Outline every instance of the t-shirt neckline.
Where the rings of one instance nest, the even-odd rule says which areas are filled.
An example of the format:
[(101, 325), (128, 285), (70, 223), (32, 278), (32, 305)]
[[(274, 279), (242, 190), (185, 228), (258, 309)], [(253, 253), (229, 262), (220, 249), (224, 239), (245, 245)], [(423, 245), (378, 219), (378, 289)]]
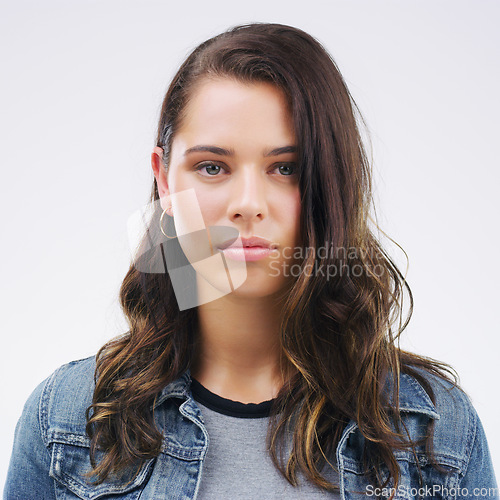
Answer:
[(244, 403), (224, 398), (212, 392), (205, 387), (196, 379), (192, 378), (191, 385), (191, 391), (194, 399), (198, 402), (210, 409), (218, 413), (238, 418), (262, 418), (269, 417), (271, 409), (274, 399), (269, 400), (258, 403)]

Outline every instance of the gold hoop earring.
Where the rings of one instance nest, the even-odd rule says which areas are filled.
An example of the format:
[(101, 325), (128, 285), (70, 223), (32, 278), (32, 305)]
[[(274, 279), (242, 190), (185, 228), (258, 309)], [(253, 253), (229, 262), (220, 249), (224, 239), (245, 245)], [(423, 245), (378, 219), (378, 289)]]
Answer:
[(172, 239), (176, 237), (177, 236), (170, 236), (163, 231), (163, 218), (167, 211), (170, 207), (168, 207), (168, 208), (164, 210), (160, 218), (159, 224), (160, 228), (160, 230), (168, 239)]

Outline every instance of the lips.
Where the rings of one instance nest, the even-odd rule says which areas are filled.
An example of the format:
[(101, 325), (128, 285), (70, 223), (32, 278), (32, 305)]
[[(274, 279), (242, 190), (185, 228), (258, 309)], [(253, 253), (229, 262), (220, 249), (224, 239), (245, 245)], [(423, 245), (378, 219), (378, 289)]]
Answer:
[(247, 237), (249, 238), (244, 237), (230, 239), (219, 245), (219, 248), (227, 258), (237, 261), (245, 261), (249, 262), (256, 261), (269, 257), (277, 245), (268, 240), (257, 236)]
[(223, 250), (229, 248), (249, 248), (258, 247), (266, 249), (273, 249), (277, 246), (270, 241), (256, 236), (253, 236), (248, 238), (243, 237), (234, 239), (228, 240), (219, 245), (219, 249)]

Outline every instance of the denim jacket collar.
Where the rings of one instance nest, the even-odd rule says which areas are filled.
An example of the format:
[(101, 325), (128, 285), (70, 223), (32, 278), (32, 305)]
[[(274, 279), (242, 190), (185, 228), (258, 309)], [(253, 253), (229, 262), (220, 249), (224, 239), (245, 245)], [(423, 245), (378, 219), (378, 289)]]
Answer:
[[(401, 374), (400, 378), (399, 401), (400, 411), (419, 413), (426, 415), (436, 420), (440, 420), (440, 416), (435, 406), (427, 393), (419, 382), (413, 377), (407, 374)], [(392, 378), (390, 383), (388, 386), (390, 390), (392, 387)], [(392, 396), (390, 400), (392, 403)]]
[(168, 399), (173, 397), (177, 397), (187, 399), (190, 397), (191, 376), (189, 368), (180, 377), (166, 385), (154, 402), (153, 407), (155, 409)]

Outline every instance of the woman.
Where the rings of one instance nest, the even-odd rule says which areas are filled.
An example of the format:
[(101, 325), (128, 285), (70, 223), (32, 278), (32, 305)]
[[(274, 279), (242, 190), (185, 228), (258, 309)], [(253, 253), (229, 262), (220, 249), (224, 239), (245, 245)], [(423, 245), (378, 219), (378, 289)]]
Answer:
[(103, 346), (96, 356), (64, 365), (37, 387), (27, 402), (17, 428), (5, 498), (165, 498), (169, 499), (282, 498), (464, 498), (469, 496), (497, 498), (496, 484), (485, 435), (476, 411), (458, 385), (449, 365), (401, 350), (396, 341), (410, 319), (401, 320), (404, 292), (412, 303), (410, 287), (370, 230), (371, 174), (356, 123), (355, 105), (333, 60), (315, 39), (298, 29), (283, 25), (258, 23), (236, 27), (199, 45), (188, 57), (175, 76), (164, 99), (152, 161), (155, 178), (151, 195), (152, 217), (121, 289), (121, 303), (130, 325), (129, 332)]

